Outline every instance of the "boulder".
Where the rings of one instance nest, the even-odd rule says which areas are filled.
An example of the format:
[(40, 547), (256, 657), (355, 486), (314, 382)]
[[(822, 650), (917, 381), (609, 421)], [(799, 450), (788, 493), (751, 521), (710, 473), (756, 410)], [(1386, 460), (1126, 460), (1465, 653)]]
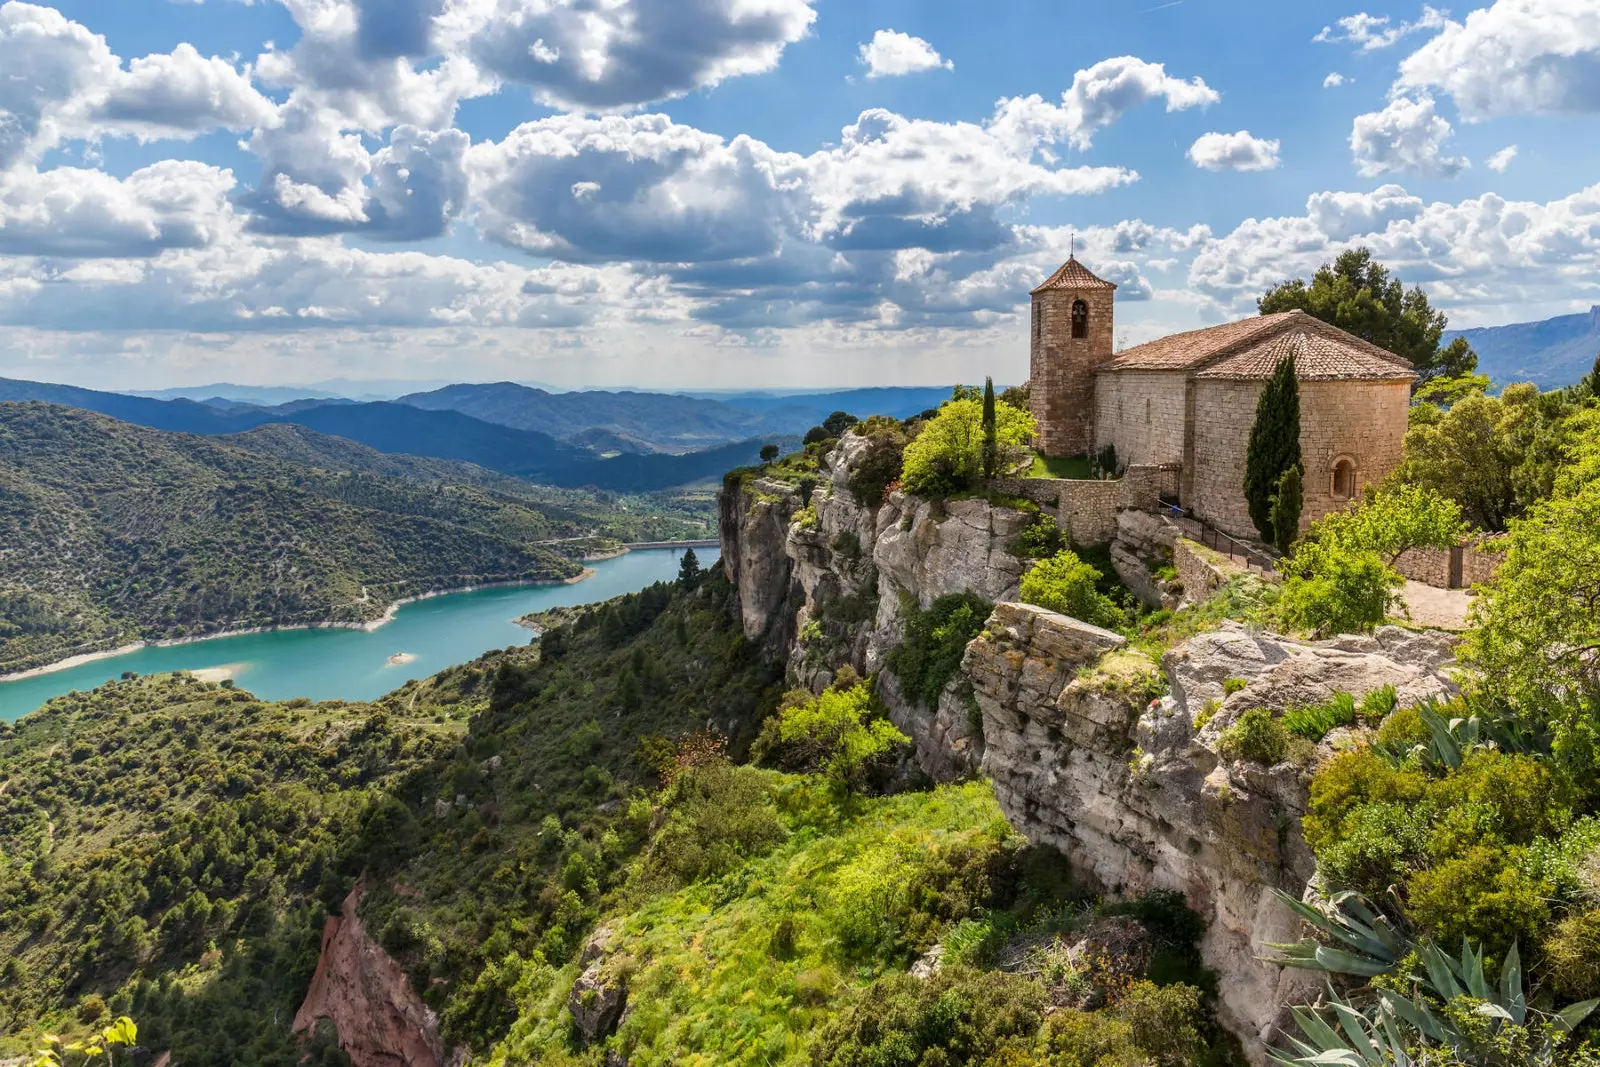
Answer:
[(579, 1043), (584, 1046), (592, 1045), (613, 1034), (622, 1017), (627, 999), (625, 979), (607, 966), (611, 962), (610, 951), (613, 934), (608, 927), (600, 927), (591, 937), (581, 953), (579, 963), (584, 969), (575, 981), (568, 998), (568, 1007)]

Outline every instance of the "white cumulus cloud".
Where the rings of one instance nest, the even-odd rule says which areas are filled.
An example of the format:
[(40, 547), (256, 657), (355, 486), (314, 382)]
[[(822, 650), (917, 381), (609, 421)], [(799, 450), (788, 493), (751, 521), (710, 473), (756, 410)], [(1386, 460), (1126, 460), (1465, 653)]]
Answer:
[(1335, 88), (1343, 85), (1351, 80), (1344, 75), (1338, 72), (1331, 72), (1323, 79), (1322, 86), (1325, 88)]
[(1488, 7), (1471, 12), (1463, 22), (1446, 21), (1442, 31), (1401, 63), (1397, 87), (1413, 89), (1437, 89), (1449, 93), (1467, 122), (1498, 116), (1543, 113), (1592, 113), (1600, 111), (1600, 5), (1591, 0), (1497, 0)]
[(1426, 94), (1395, 96), (1382, 111), (1358, 115), (1354, 120), (1349, 142), (1358, 172), (1368, 177), (1390, 173), (1412, 171), (1426, 176), (1453, 177), (1470, 166), (1467, 158), (1445, 155), (1445, 145), (1454, 132), (1451, 124), (1436, 112), (1434, 99)]
[(1363, 12), (1337, 19), (1334, 26), (1325, 26), (1312, 40), (1323, 43), (1347, 42), (1354, 44), (1364, 51), (1374, 51), (1392, 46), (1404, 37), (1419, 32), (1438, 29), (1445, 26), (1447, 13), (1424, 4), (1419, 18), (1414, 21), (1395, 23), (1387, 16), (1376, 16)]
[(63, 167), (41, 172), (25, 169), (0, 177), (0, 254), (84, 258), (151, 256), (172, 248), (199, 248), (240, 229), (227, 198), (234, 182), (230, 172), (195, 161), (165, 160), (137, 170), (122, 180), (97, 170)]
[(1280, 142), (1276, 139), (1255, 138), (1246, 129), (1232, 133), (1208, 132), (1197, 139), (1187, 152), (1188, 158), (1200, 169), (1216, 171), (1224, 170), (1253, 171), (1273, 169), (1279, 165)]
[(1518, 146), (1513, 144), (1499, 150), (1494, 153), (1485, 161), (1485, 165), (1491, 170), (1497, 173), (1503, 173), (1518, 154)]
[(860, 45), (859, 59), (867, 68), (867, 78), (905, 75), (935, 69), (953, 69), (953, 62), (945, 58), (925, 39), (889, 29), (876, 31), (870, 42)]

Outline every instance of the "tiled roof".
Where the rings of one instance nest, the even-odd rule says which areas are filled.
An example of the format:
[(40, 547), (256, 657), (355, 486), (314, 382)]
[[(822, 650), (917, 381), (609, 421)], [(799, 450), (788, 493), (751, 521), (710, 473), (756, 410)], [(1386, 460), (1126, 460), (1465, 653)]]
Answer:
[(1103, 371), (1189, 371), (1197, 377), (1245, 379), (1268, 378), (1282, 359), (1293, 353), (1297, 362), (1297, 378), (1310, 379), (1412, 380), (1417, 376), (1409, 363), (1399, 357), (1299, 310), (1243, 319), (1208, 328), (1176, 334), (1126, 350), (1099, 367)]
[(1284, 359), (1293, 356), (1297, 378), (1303, 380), (1414, 380), (1417, 376), (1410, 365), (1381, 350), (1349, 336), (1330, 336), (1319, 330), (1291, 328), (1248, 345), (1197, 371), (1195, 378), (1251, 380), (1269, 378)]
[(1073, 257), (1072, 256), (1046, 280), (1032, 292), (1037, 293), (1043, 291), (1061, 289), (1103, 289), (1116, 290), (1116, 284), (1098, 278)]

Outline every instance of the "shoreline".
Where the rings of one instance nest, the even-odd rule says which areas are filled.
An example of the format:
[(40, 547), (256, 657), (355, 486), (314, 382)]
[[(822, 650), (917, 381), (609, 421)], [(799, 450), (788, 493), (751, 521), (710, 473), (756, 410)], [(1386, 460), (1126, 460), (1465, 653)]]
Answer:
[(361, 623), (328, 621), (308, 623), (251, 627), (180, 637), (143, 640), (101, 651), (77, 654), (45, 665), (0, 675), (0, 684), (33, 678), (136, 652), (146, 648), (166, 648), (230, 637), (303, 630), (340, 629), (373, 632), (392, 620), (402, 606), (435, 597), (493, 588), (566, 585), (578, 584), (596, 574), (593, 568), (584, 566), (576, 576), (559, 580), (537, 579), (490, 582), (445, 589), (430, 590), (391, 602), (379, 618)]

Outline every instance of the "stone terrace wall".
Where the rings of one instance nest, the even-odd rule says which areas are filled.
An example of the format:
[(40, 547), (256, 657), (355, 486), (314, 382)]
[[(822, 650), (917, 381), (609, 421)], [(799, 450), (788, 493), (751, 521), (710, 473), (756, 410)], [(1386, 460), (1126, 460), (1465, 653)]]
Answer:
[(1140, 465), (1129, 466), (1120, 478), (1108, 480), (1035, 478), (1025, 479), (1011, 478), (995, 479), (989, 484), (992, 490), (1004, 494), (1023, 497), (1049, 510), (1075, 542), (1084, 545), (1108, 544), (1117, 534), (1117, 514), (1128, 507), (1152, 512), (1158, 509), (1160, 497), (1176, 495), (1179, 470), (1176, 465)]
[(1440, 588), (1467, 588), (1489, 581), (1505, 559), (1504, 538), (1484, 536), (1470, 541), (1462, 547), (1461, 579), (1458, 587), (1450, 582), (1450, 569), (1451, 551), (1438, 549), (1411, 549), (1402, 554), (1395, 563), (1395, 569), (1404, 576), (1414, 581)]

